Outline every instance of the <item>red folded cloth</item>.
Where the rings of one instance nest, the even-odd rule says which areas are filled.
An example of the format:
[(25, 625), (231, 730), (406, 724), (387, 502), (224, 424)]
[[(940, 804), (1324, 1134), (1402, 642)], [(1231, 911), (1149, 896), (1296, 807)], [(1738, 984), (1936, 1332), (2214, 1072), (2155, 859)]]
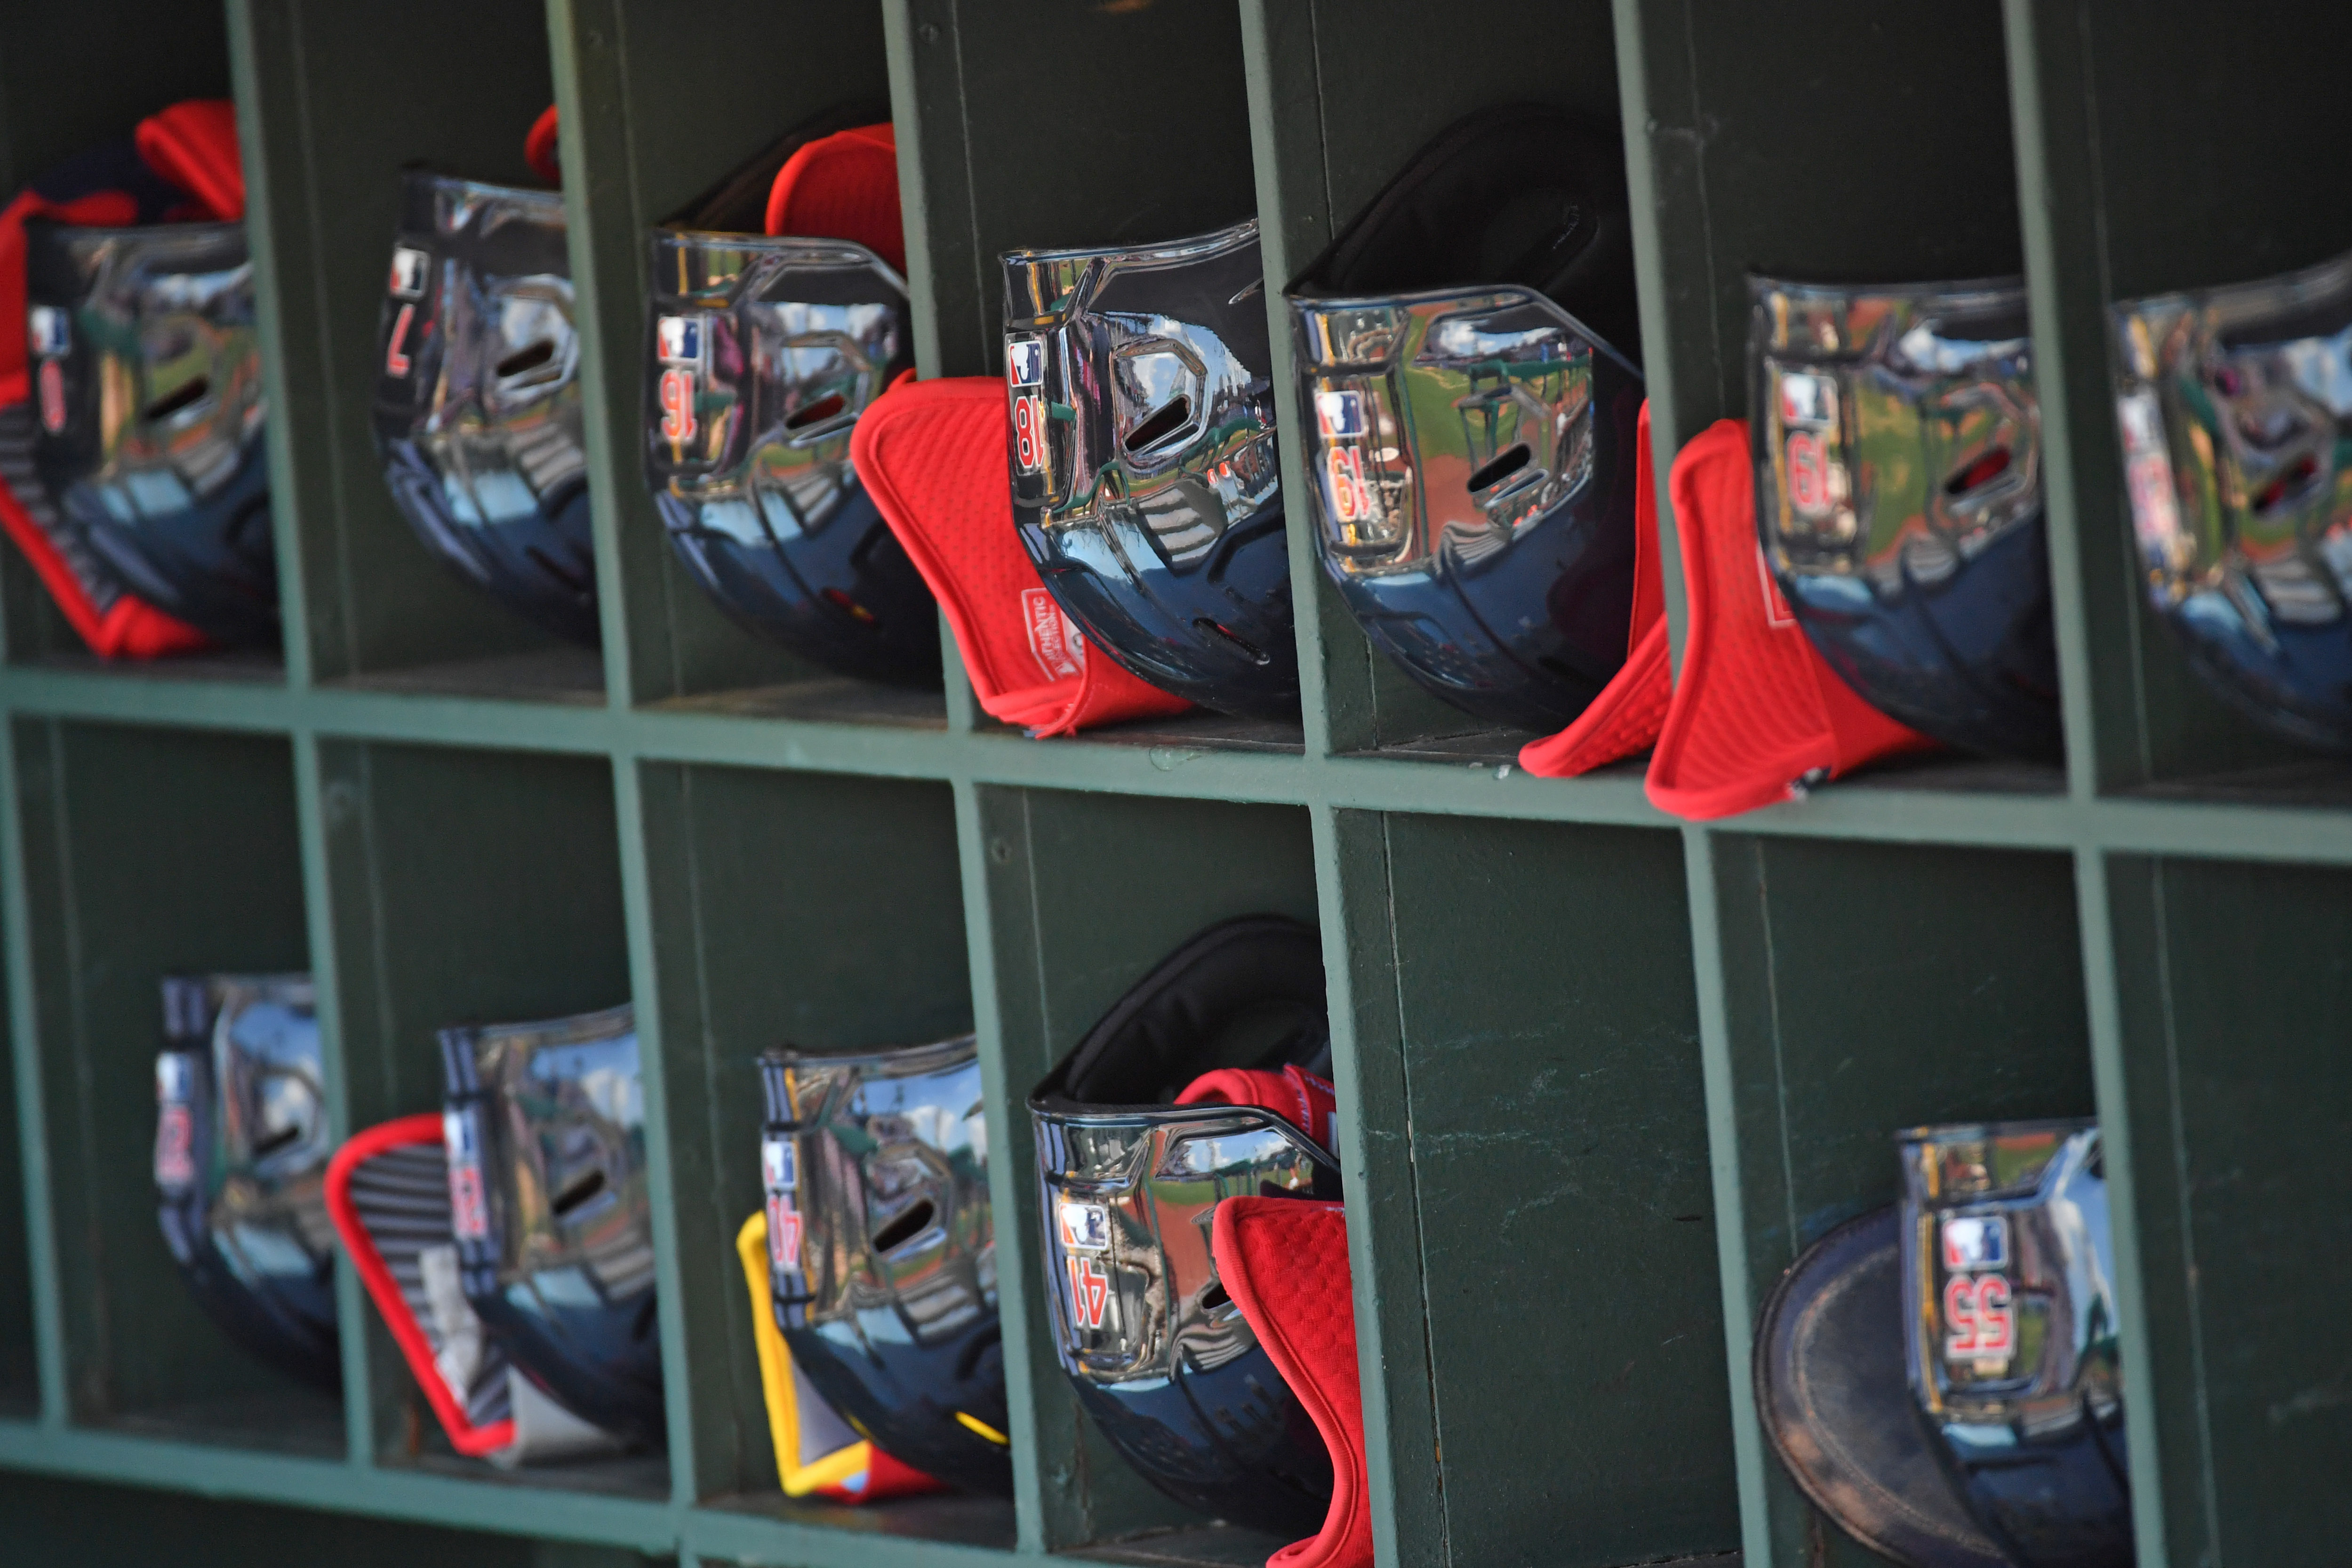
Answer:
[(1315, 1536), (1288, 1545), (1269, 1557), (1266, 1568), (1371, 1568), (1373, 1553), (1360, 1377), (1344, 1213), (1340, 1205), (1290, 1199), (1234, 1195), (1215, 1205), (1211, 1247), (1221, 1282), (1322, 1435), (1333, 1461), (1333, 1495), (1322, 1528)]
[(1805, 788), (1887, 754), (1933, 745), (1932, 742), (1871, 708), (1829, 668), (1790, 612), (1761, 554), (1755, 521), (1755, 479), (1746, 421), (1725, 419), (1693, 438), (1675, 458), (1669, 482), (1685, 577), (1689, 623), (1680, 675), (1647, 776), (1647, 796), (1657, 808), (1695, 821), (1716, 818), (1797, 797)]
[(1139, 680), (1106, 657), (1090, 656), (1081, 635), (1045, 589), (1013, 528), (1003, 385), (995, 376), (903, 383), (872, 404), (857, 420), (850, 448), (856, 471), (948, 616), (975, 691), (986, 712), (1040, 739), (1138, 718), (1178, 714), (1190, 705)]
[(1638, 416), (1634, 471), (1635, 567), (1626, 662), (1582, 714), (1559, 734), (1528, 743), (1519, 752), (1520, 766), (1541, 777), (1572, 776), (1652, 749), (1660, 734), (1671, 696), (1670, 656), (1664, 611), (1649, 409), (1645, 400)]

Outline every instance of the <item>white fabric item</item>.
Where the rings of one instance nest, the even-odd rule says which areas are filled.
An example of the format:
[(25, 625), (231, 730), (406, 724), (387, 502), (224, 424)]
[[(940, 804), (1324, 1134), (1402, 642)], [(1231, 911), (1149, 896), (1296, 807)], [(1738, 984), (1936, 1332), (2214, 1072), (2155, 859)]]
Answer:
[(618, 1438), (571, 1412), (529, 1380), (520, 1370), (508, 1368), (509, 1397), (515, 1435), (513, 1442), (490, 1456), (491, 1461), (501, 1468), (511, 1468), (520, 1464), (621, 1451), (625, 1446)]

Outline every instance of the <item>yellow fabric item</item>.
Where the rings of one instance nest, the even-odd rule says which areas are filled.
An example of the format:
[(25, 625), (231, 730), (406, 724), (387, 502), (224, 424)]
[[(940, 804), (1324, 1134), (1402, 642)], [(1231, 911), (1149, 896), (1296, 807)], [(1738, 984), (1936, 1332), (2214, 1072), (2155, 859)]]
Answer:
[(788, 1496), (798, 1498), (841, 1485), (870, 1468), (872, 1444), (862, 1440), (835, 1450), (811, 1464), (802, 1465), (797, 1392), (789, 1349), (775, 1323), (767, 1252), (768, 1227), (765, 1212), (754, 1212), (738, 1231), (737, 1247), (749, 1289), (764, 1397), (782, 1487)]

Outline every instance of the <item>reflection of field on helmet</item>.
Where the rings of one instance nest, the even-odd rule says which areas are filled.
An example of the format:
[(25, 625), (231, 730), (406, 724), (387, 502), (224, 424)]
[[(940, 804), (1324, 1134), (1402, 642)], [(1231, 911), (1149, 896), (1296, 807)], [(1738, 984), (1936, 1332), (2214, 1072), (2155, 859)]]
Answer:
[(2118, 414), (2134, 524), (2148, 602), (2179, 640), (2200, 676), (2227, 700), (2270, 730), (2303, 744), (2337, 752), (2352, 750), (2352, 256), (2270, 279), (2127, 302), (2115, 307)]
[(266, 408), (256, 327), (252, 268), (243, 223), (173, 224), (100, 229), (36, 220), (26, 225), (26, 287), (35, 370), (35, 465), (61, 521), (137, 596), (227, 645), (266, 643), (277, 637), (278, 616), (264, 426)]
[(1751, 279), (1751, 399), (1759, 542), (1784, 604), (1838, 676), (1876, 709), (1930, 737), (1982, 752), (2053, 761), (2061, 755), (2056, 662), (2042, 510), (2038, 412), (2024, 288), (2018, 279), (1856, 289)]
[(1612, 136), (1551, 109), (1523, 104), (1473, 114), (1432, 140), (1286, 292), (1295, 347), (1297, 411), (1317, 542), (1326, 571), (1368, 638), (1431, 694), (1488, 723), (1551, 731), (1575, 720), (1625, 663), (1634, 573), (1633, 443), (1643, 395), (1622, 153)]
[(774, 1311), (794, 1364), (826, 1404), (893, 1458), (956, 1486), (1008, 1498), (1013, 1488), (978, 1042), (968, 1035), (934, 1043), (878, 1051), (827, 1055), (787, 1047), (761, 1059), (768, 1111), (763, 1152)]
[(163, 1238), (193, 1294), (232, 1340), (283, 1372), (321, 1389), (340, 1387), (339, 1338), (333, 1292), (332, 1235), (321, 1187), (330, 1148), (313, 990), (308, 974), (168, 978), (163, 984), (166, 1046), (156, 1061), (158, 1114), (153, 1166)]
[(913, 363), (904, 279), (865, 247), (835, 239), (667, 231), (653, 239), (652, 343), (648, 357), (645, 456), (646, 479), (673, 545), (705, 591), (745, 626), (840, 673), (921, 686), (938, 681), (939, 643), (935, 605), (866, 491), (847, 454), (857, 416)]
[(476, 584), (547, 631), (592, 647), (597, 640), (596, 595), (578, 382), (579, 354), (562, 195), (411, 171), (404, 176), (402, 217), (389, 268), (379, 332), (373, 433), (395, 503), (429, 550)]
[(1048, 1296), (1057, 1353), (1090, 1418), (1129, 1463), (1165, 1494), (1207, 1515), (1291, 1535), (1313, 1535), (1333, 1494), (1331, 1452), (1219, 1278), (1211, 1233), (1218, 1203), (1233, 1195), (1337, 1199), (1340, 1174), (1332, 1150), (1279, 1115), (1253, 1104), (1172, 1103), (1190, 1084), (1219, 1068), (1327, 1072), (1329, 1048), (1318, 939), (1313, 929), (1277, 916), (1227, 921), (1196, 934), (1123, 997), (1032, 1094)]
[(1003, 258), (1013, 497), (1022, 540), (1045, 586), (1089, 639), (1140, 679), (1211, 709), (1275, 718), (1296, 712), (1297, 675), (1258, 233), (1255, 220), (1165, 245), (1008, 252)]
[(645, 1164), (643, 1091), (633, 1008), (623, 1006), (540, 1023), (457, 1027), (441, 1031), (441, 1046), (448, 1094), (444, 1118), (458, 1260), (465, 1298), (512, 1361), (572, 1412), (600, 1426), (650, 1444), (664, 1441), (665, 1426), (652, 1229)]
[(1810, 1247), (1776, 1286), (1759, 1318), (1753, 1365), (1759, 1417), (1783, 1464), (1801, 1490), (1849, 1534), (1895, 1563), (1930, 1568), (2128, 1568), (2133, 1550), (2112, 1245), (2098, 1127), (2086, 1120), (1943, 1125), (1898, 1133), (1906, 1194), (1900, 1203), (1843, 1225)]

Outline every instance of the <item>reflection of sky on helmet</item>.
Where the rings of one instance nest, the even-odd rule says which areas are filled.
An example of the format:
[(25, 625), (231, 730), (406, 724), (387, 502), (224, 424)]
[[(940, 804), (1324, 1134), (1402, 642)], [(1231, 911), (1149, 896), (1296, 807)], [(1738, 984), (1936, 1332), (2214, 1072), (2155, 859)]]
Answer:
[(542, 1089), (562, 1105), (590, 1110), (615, 1126), (633, 1127), (642, 1121), (642, 1087), (635, 1033), (617, 1039), (544, 1047), (531, 1056), (530, 1073)]
[(1898, 339), (1897, 348), (1909, 368), (1944, 374), (1955, 374), (1981, 368), (1987, 358), (2024, 357), (2030, 352), (2030, 339), (2021, 337), (1993, 340), (1974, 340), (1939, 335), (1932, 320), (1915, 324)]
[(2298, 386), (2339, 418), (2352, 414), (2352, 325), (2331, 336), (2302, 338), (2276, 346), (2274, 351), (2285, 363)]

